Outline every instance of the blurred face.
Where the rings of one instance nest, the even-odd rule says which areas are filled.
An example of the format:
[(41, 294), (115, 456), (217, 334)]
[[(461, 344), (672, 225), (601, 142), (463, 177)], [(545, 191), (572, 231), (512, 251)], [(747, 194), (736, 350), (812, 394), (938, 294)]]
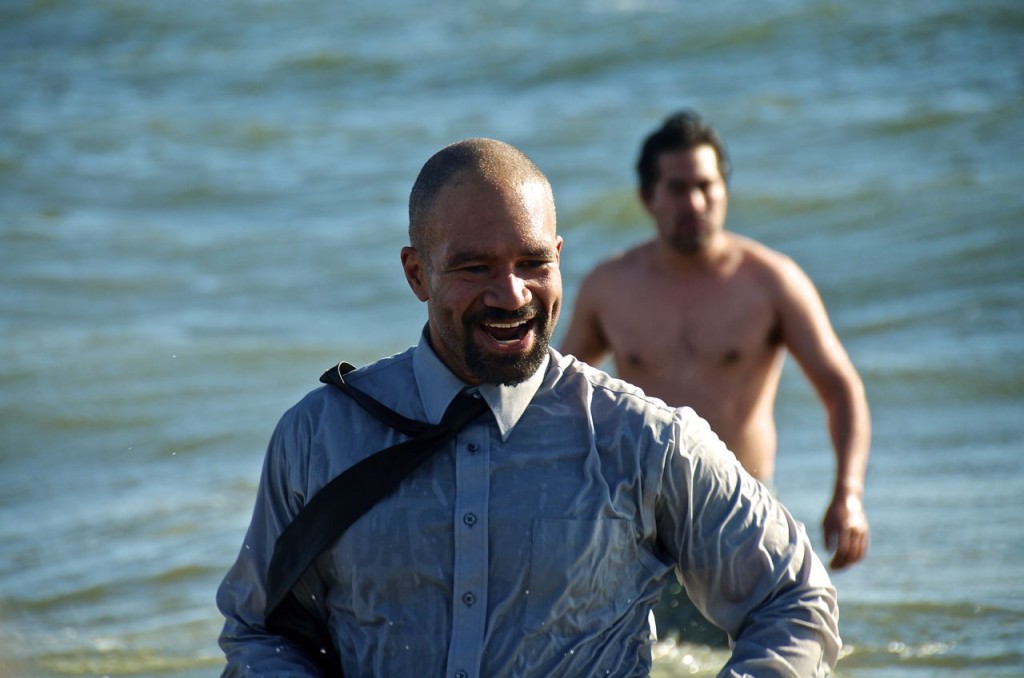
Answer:
[(719, 169), (716, 153), (710, 145), (703, 145), (695, 148), (662, 153), (658, 157), (658, 180), (648, 195), (642, 197), (645, 208), (655, 221), (660, 240), (682, 254), (698, 253), (706, 249), (724, 229), (728, 203), (727, 187)]
[(453, 179), (440, 193), (428, 224), (426, 252), (407, 247), (401, 253), (407, 280), (419, 299), (428, 303), (429, 335), (434, 351), (456, 375), (468, 383), (516, 384), (531, 376), (544, 360), (560, 308), (562, 291), (559, 262), (562, 239), (556, 235), (555, 211), (550, 189), (545, 182), (533, 180), (499, 188), (472, 175)]

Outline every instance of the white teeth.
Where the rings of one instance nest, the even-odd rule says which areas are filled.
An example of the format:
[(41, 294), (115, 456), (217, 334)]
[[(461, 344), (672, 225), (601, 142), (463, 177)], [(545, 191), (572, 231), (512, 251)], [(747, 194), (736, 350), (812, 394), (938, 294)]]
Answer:
[(521, 322), (507, 323), (484, 323), (486, 326), (501, 329), (510, 329), (518, 327), (525, 325), (527, 321), (519, 321)]

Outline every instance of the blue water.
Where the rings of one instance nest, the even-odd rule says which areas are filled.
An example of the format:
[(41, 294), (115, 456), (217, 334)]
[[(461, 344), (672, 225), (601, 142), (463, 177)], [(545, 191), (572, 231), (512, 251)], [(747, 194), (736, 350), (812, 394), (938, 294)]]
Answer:
[[(399, 272), (407, 195), (419, 166), (438, 148), (459, 138), (492, 135), (520, 146), (549, 174), (558, 200), (567, 309), (581, 277), (595, 262), (652, 232), (634, 198), (633, 164), (640, 138), (676, 107), (694, 106), (719, 124), (734, 158), (730, 226), (794, 257), (816, 281), (841, 337), (865, 379), (875, 420), (867, 498), (874, 539), (868, 560), (837, 577), (845, 647), (840, 677), (1024, 676), (1024, 194), (1024, 5), (1013, 0), (678, 2), (663, 0), (580, 0), (546, 5), (499, 0), (440, 5), (386, 0), (361, 6), (324, 0), (9, 2), (0, 4), (0, 674), (7, 676), (207, 676), (218, 672), (216, 585), (237, 552), (251, 507), (263, 449), (275, 420), (335, 361), (365, 362), (413, 343), (425, 317)], [(834, 468), (821, 408), (794, 366), (787, 365), (779, 398), (780, 452), (777, 481), (782, 498), (817, 540)], [(714, 675), (721, 651), (659, 646), (658, 676)]]

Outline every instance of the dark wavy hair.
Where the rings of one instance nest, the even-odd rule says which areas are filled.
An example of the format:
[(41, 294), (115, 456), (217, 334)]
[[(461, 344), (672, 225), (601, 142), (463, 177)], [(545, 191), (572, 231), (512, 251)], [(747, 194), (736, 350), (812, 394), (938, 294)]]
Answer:
[(636, 166), (641, 194), (648, 197), (659, 179), (658, 168), (658, 156), (663, 153), (694, 148), (703, 145), (710, 145), (715, 151), (721, 176), (727, 181), (731, 172), (731, 166), (725, 146), (717, 130), (694, 111), (685, 109), (667, 117), (659, 128), (646, 137)]

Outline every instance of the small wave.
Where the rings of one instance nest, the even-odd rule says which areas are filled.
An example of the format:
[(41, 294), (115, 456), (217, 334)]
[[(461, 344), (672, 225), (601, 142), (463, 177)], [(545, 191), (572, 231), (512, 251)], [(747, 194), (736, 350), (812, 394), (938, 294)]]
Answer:
[(331, 52), (317, 52), (312, 54), (290, 59), (282, 64), (276, 77), (311, 77), (328, 76), (334, 80), (343, 76), (356, 76), (368, 78), (390, 78), (401, 72), (401, 66), (398, 62), (381, 59), (367, 59), (351, 55)]
[(964, 668), (1019, 666), (1024, 653), (1017, 649), (1024, 622), (1019, 610), (996, 606), (965, 603), (939, 603), (923, 601), (911, 601), (898, 604), (851, 604), (844, 607), (844, 639), (848, 644), (838, 669), (875, 667)]
[(38, 657), (37, 662), (43, 668), (63, 675), (74, 676), (149, 676), (166, 673), (178, 673), (182, 671), (205, 669), (212, 673), (223, 665), (223, 658), (211, 656), (207, 657), (179, 656), (167, 655), (154, 650), (101, 649), (44, 654)]

